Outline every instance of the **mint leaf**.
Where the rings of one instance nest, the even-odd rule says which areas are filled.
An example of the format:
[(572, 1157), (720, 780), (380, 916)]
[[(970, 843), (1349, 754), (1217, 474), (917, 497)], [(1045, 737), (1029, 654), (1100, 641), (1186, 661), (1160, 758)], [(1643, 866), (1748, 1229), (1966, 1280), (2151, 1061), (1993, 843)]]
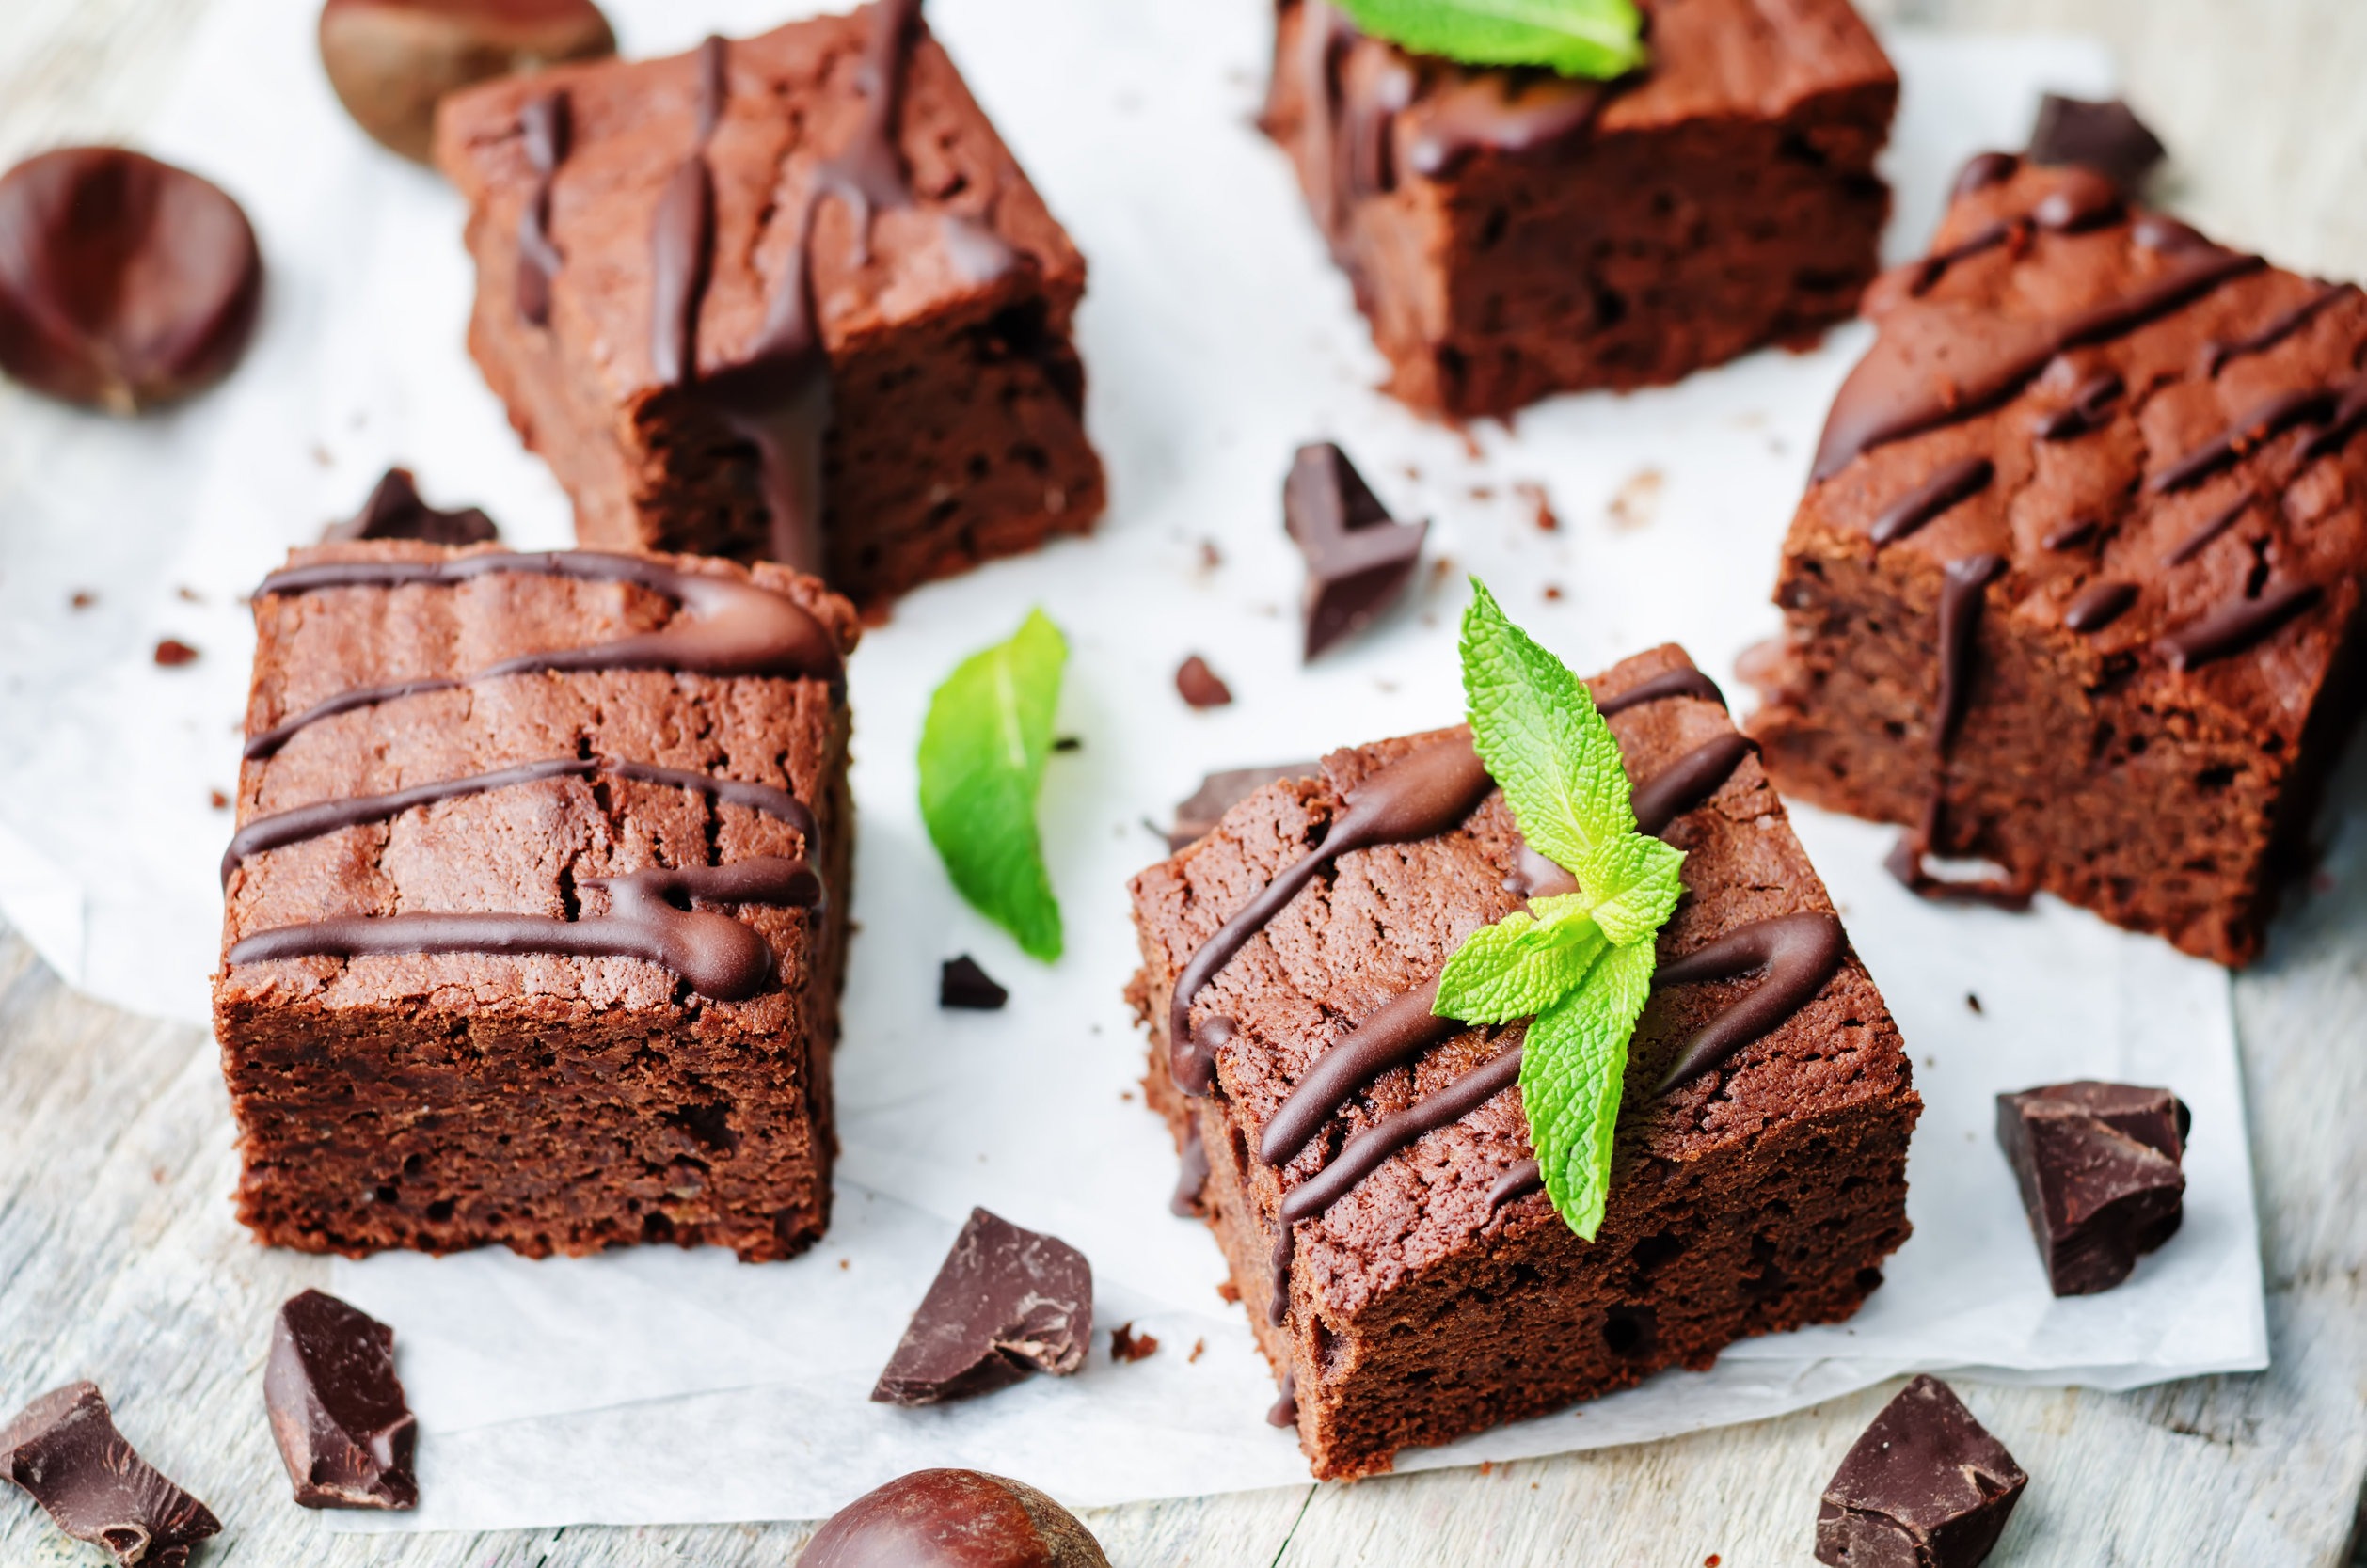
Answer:
[(1648, 996), (1657, 958), (1649, 942), (1609, 949), (1592, 968), (1585, 984), (1533, 1019), (1527, 1031), (1519, 1078), (1522, 1102), (1549, 1198), (1573, 1232), (1590, 1243), (1597, 1233), (1605, 1212), (1614, 1136), (1630, 1037)]
[(1544, 66), (1565, 75), (1608, 80), (1636, 69), (1645, 58), (1638, 11), (1631, 0), (1334, 0), (1359, 28), (1418, 53), (1440, 55), (1472, 66)]
[(1485, 586), (1473, 578), (1474, 597), (1463, 619), (1461, 647), (1469, 717), (1479, 754), (1498, 782), (1525, 837), (1537, 851), (1572, 872), (1597, 845), (1636, 831), (1629, 788), (1617, 744), (1584, 687), (1568, 669), (1506, 618)]
[(1067, 647), (1061, 632), (1040, 610), (1034, 610), (1010, 640), (983, 650), (963, 661), (935, 691), (925, 722), (918, 753), (920, 804), (929, 832), (956, 887), (972, 905), (1009, 931), (1027, 954), (1050, 962), (1063, 951), (1059, 911), (1041, 855), (1034, 809), (1048, 753)]
[(1451, 956), (1441, 974), (1433, 1014), (1473, 1023), (1502, 1023), (1539, 1012), (1585, 981), (1587, 974), (1609, 945), (1581, 894), (1534, 900), (1528, 911), (1518, 912), (1472, 933)]
[(1679, 872), (1685, 854), (1660, 840), (1631, 832), (1595, 846), (1570, 870), (1580, 882), (1584, 897), (1596, 900), (1591, 914), (1611, 943), (1623, 946), (1652, 939), (1669, 917), (1683, 892)]

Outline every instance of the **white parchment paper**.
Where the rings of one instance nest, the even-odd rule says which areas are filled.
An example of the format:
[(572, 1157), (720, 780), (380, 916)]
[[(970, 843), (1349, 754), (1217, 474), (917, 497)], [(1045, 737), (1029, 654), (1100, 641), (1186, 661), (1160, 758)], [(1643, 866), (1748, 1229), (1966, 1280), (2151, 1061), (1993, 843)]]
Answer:
[[(1167, 1216), (1173, 1152), (1138, 1097), (1143, 1046), (1118, 994), (1135, 961), (1123, 882), (1162, 849), (1147, 830), (1211, 768), (1285, 758), (1452, 721), (1459, 707), (1452, 632), (1467, 569), (1580, 670), (1672, 638), (1729, 684), (1733, 656), (1775, 626), (1767, 586), (1824, 405), (1866, 339), (1851, 327), (1813, 355), (1765, 354), (1660, 392), (1560, 400), (1465, 436), (1419, 422), (1371, 390), (1381, 369), (1279, 157), (1248, 126), (1263, 76), (1265, 1), (931, 0), (931, 19), (1093, 268), (1080, 333), (1114, 505), (1099, 534), (913, 594), (853, 660), (861, 842), (838, 1094), (845, 1154), (833, 1230), (807, 1258), (770, 1267), (661, 1248), (537, 1264), (500, 1254), (337, 1264), (335, 1290), (394, 1324), (422, 1430), (423, 1505), (416, 1516), (335, 1516), (358, 1530), (817, 1516), (900, 1470), (965, 1462), (1019, 1474), (1079, 1505), (1303, 1480), (1295, 1442), (1259, 1418), (1273, 1391), (1204, 1228)], [(255, 218), (272, 271), (263, 332), (233, 382), (182, 413), (127, 427), (1, 393), (29, 430), (0, 498), (0, 910), (72, 984), (131, 1008), (201, 1021), (219, 933), (214, 879), (251, 643), (240, 597), (285, 551), (355, 506), (389, 462), (413, 466), (431, 499), (485, 504), (522, 546), (567, 542), (565, 499), (515, 439), (460, 346), (471, 279), (450, 192), (368, 145), (337, 110), (312, 57), (310, 0), (227, 0), (210, 18), (150, 146), (225, 183)], [(1640, 1440), (1786, 1411), (1914, 1367), (2109, 1387), (2266, 1363), (2254, 1212), (2225, 976), (2050, 901), (2026, 917), (1920, 904), (1879, 871), (1888, 831), (1802, 812), (1797, 820), (1912, 1048), (1927, 1108), (1910, 1163), (1913, 1239), (1851, 1323), (1737, 1345), (1711, 1373), (1674, 1374), (1579, 1410), (1404, 1458), (1413, 1468)], [(916, 817), (912, 754), (928, 691), (962, 654), (1007, 633), (1034, 603), (1065, 626), (1074, 650), (1059, 726), (1085, 745), (1055, 757), (1041, 815), (1070, 942), (1058, 966), (1035, 965), (950, 894)], [(1994, 1092), (2086, 1074), (2169, 1085), (2195, 1106), (2185, 1229), (2118, 1291), (2071, 1303), (2049, 1297), (1991, 1126)], [(1079, 1244), (1096, 1264), (1098, 1321), (1157, 1336), (1158, 1354), (933, 1412), (872, 1407), (863, 1398), (967, 1209), (977, 1203)], [(1279, 526), (1279, 483), (1297, 441), (1337, 436), (1400, 515), (1428, 515), (1443, 572), (1364, 641), (1306, 671), (1295, 659), (1297, 562)], [(1919, 248), (1955, 164), (1978, 147), (2019, 143), (2041, 89), (2107, 90), (2110, 63), (2079, 40), (1892, 39), (1907, 89), (1892, 156), (1895, 257)], [(630, 53), (660, 52), (811, 8), (743, 0), (624, 0), (610, 7)], [(941, 1013), (935, 966), (967, 950), (1013, 990), (1001, 1014)], [(1171, 671), (1197, 651), (1232, 685), (1232, 706), (1196, 714), (1176, 698)], [(196, 663), (160, 670), (149, 651), (166, 634), (200, 648)]]

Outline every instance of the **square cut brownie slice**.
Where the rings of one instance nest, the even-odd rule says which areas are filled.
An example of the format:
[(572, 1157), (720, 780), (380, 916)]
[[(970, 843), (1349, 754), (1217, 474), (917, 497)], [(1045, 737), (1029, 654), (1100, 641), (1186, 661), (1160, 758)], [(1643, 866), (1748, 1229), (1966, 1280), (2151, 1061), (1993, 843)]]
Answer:
[(1292, 157), (1311, 206), (1391, 369), (1389, 390), (1416, 408), (1453, 417), (1503, 414), (1555, 391), (1662, 384), (1770, 343), (1802, 344), (1850, 314), (1874, 274), (1889, 192), (1875, 171), (1898, 96), (1896, 72), (1847, 0), (1649, 0), (1648, 65), (1613, 84), (1576, 81), (1535, 71), (1471, 70), (1361, 35), (1328, 0), (1279, 0), (1274, 71), (1263, 125)]
[(1707, 1367), (1736, 1338), (1849, 1317), (1880, 1282), (1882, 1261), (1906, 1239), (1905, 1156), (1920, 1106), (1897, 1029), (1767, 781), (1708, 681), (1672, 645), (1629, 659), (1590, 683), (1623, 749), (1641, 826), (1683, 849), (1686, 895), (1659, 938), (1660, 972), (1631, 1046), (1605, 1219), (1593, 1243), (1575, 1236), (1542, 1194), (1516, 1081), (1524, 1026), (1468, 1027), (1428, 1012), (1445, 959), (1470, 932), (1571, 880), (1527, 847), (1460, 729), (1332, 752), (1317, 776), (1269, 784), (1229, 810), (1210, 833), (1136, 877), (1132, 889), (1144, 965), (1129, 991), (1152, 1037), (1148, 1094), (1184, 1150), (1187, 1190), (1213, 1227), (1285, 1396), (1275, 1418), (1294, 1421), (1318, 1478), (1386, 1471), (1395, 1454), (1611, 1392), (1668, 1366)]
[[(2021, 900), (2039, 888), (2222, 964), (2256, 958), (2281, 879), (2299, 860), (2324, 781), (2359, 713), (2362, 575), (2367, 571), (2367, 300), (2355, 286), (2311, 281), (2209, 242), (2180, 222), (2128, 207), (2101, 175), (1988, 155), (1968, 166), (1929, 259), (1889, 274), (1867, 294), (1879, 337), (1838, 393), (1779, 568), (1785, 637), (1745, 662), (1765, 701), (1750, 726), (1787, 793), (1855, 815), (1910, 825), (1894, 869), (1923, 892)], [(1941, 876), (1925, 853), (1986, 859), (2003, 874), (1974, 883)]]
[(381, 541), (301, 549), (254, 596), (258, 641), (235, 836), (225, 857), (224, 963), (214, 981), (214, 1022), (242, 1146), (239, 1215), (265, 1243), (355, 1255), (393, 1247), (439, 1252), (497, 1243), (535, 1257), (651, 1241), (731, 1246), (745, 1259), (781, 1259), (811, 1243), (827, 1226), (834, 1144), (830, 1086), (852, 843), (843, 660), (858, 635), (853, 608), (812, 579), (777, 565), (586, 552), (536, 555)]
[(774, 559), (820, 575), (871, 611), (915, 584), (1089, 527), (1104, 504), (1102, 469), (1082, 428), (1083, 371), (1069, 340), (1085, 264), (919, 18), (918, 0), (880, 0), (853, 15), (809, 20), (665, 60), (573, 65), (455, 94), (439, 114), (437, 159), (470, 204), (467, 239), (479, 269), (469, 347), (516, 427), (573, 497), (582, 544)]

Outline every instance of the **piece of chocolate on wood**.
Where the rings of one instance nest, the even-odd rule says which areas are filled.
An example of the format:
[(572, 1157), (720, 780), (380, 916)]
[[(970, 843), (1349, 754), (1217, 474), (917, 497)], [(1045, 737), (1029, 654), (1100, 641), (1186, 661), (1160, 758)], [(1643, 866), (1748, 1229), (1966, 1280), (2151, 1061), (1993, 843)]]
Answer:
[(799, 1568), (1109, 1568), (1097, 1541), (1074, 1516), (1045, 1494), (1016, 1481), (969, 1469), (930, 1469), (905, 1475), (858, 1498), (827, 1520), (799, 1559)]
[(220, 1532), (220, 1523), (207, 1507), (142, 1460), (115, 1428), (107, 1402), (94, 1384), (79, 1381), (41, 1395), (0, 1430), (0, 1474), (30, 1494), (67, 1535), (103, 1546), (122, 1568), (185, 1568), (195, 1544)]
[(2125, 194), (2135, 194), (2167, 153), (2164, 145), (2121, 100), (2089, 101), (2049, 94), (2043, 98), (2028, 149), (2031, 161), (2042, 165), (2081, 165), (2100, 171)]
[(277, 1316), (264, 1380), (265, 1401), (275, 1436), (301, 1507), (405, 1510), (416, 1507), (418, 1492), (413, 1465), (417, 1430), (393, 1362), (394, 1330), (340, 1299), (317, 1291), (307, 1291), (286, 1302)]
[(1092, 1287), (1090, 1265), (1082, 1254), (1056, 1238), (1021, 1228), (980, 1208), (974, 1209), (869, 1397), (876, 1402), (914, 1407), (973, 1397), (1011, 1386), (1038, 1370), (1064, 1376), (1081, 1369), (1091, 1341)]
[(1823, 1493), (1816, 1531), (1816, 1559), (1835, 1568), (1971, 1568), (1984, 1560), (1996, 1544), (2028, 1480), (2008, 1450), (1978, 1422), (1945, 1382), (1917, 1375), (1882, 1410), (1849, 1451)]
[(1997, 1138), (2013, 1168), (2054, 1295), (2066, 1296), (2100, 1292), (2127, 1279), (2140, 1255), (2160, 1247), (2179, 1228), (2183, 1216), (2183, 1153), (2191, 1117), (2187, 1106), (2167, 1090), (2083, 1080), (2002, 1095), (1997, 1098)]
[(1174, 824), (1167, 835), (1171, 852), (1206, 835), (1230, 808), (1266, 784), (1283, 779), (1315, 776), (1322, 771), (1320, 762), (1308, 761), (1224, 770), (1208, 774), (1194, 794), (1178, 804)]
[(1305, 628), (1304, 659), (1310, 661), (1341, 641), (1362, 629), (1395, 602), (1413, 576), (1426, 534), (1427, 522), (1398, 522), (1390, 515), (1337, 444), (1326, 442), (1299, 447), (1284, 489), (1284, 523), (1308, 563), (1302, 605)]
[(447, 510), (431, 506), (420, 496), (412, 472), (400, 467), (388, 469), (356, 515), (325, 531), (324, 539), (329, 541), (404, 539), (454, 547), (494, 542), (499, 530), (485, 513), (475, 507)]

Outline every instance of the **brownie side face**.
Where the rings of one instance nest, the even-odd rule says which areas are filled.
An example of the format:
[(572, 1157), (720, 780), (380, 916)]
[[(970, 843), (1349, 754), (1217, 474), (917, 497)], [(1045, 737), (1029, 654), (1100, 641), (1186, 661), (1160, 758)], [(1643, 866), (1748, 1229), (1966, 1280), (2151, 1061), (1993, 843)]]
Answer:
[[(1391, 369), (1389, 390), (1416, 408), (1454, 416), (1501, 414), (1557, 391), (1663, 384), (1769, 343), (1801, 344), (1851, 313), (1874, 273), (1889, 193), (1873, 169), (1896, 106), (1896, 72), (1846, 0), (1662, 0), (1651, 8), (1651, 62), (1639, 77), (1610, 87), (1591, 113), (1522, 116), (1557, 92), (1587, 91), (1533, 72), (1474, 71), (1351, 34), (1323, 0), (1280, 0), (1266, 127), (1293, 158), (1306, 193)], [(1504, 128), (1485, 146), (1454, 136), (1477, 103)]]
[[(854, 143), (869, 101), (859, 83), (873, 8), (798, 23), (727, 46), (721, 118), (705, 147), (714, 198), (712, 271), (696, 315), (693, 385), (667, 386), (653, 365), (656, 216), (666, 183), (696, 149), (697, 55), (567, 67), (475, 88), (448, 100), (438, 122), (438, 162), (470, 204), (467, 241), (479, 269), (469, 348), (528, 445), (544, 456), (573, 499), (585, 545), (755, 558), (768, 550), (771, 526), (757, 453), (697, 391), (697, 383), (751, 359), (799, 248), (798, 227), (821, 165)], [(1070, 338), (1086, 266), (925, 26), (905, 49), (894, 141), (913, 198), (877, 206), (864, 228), (840, 196), (821, 198), (805, 255), (830, 372), (830, 416), (823, 458), (825, 577), (868, 610), (921, 582), (1092, 526), (1105, 500), (1102, 467), (1082, 428), (1083, 372)], [(554, 90), (567, 98), (571, 135), (548, 183), (548, 237), (558, 255), (546, 325), (527, 321), (518, 305), (521, 217), (539, 185), (520, 116)], [(980, 260), (980, 243), (1009, 249), (1008, 267)]]
[[(1281, 1202), (1359, 1132), (1520, 1042), (1522, 1026), (1468, 1029), (1366, 1084), (1299, 1153), (1277, 1168), (1257, 1156), (1266, 1125), (1316, 1061), (1383, 1003), (1435, 976), (1469, 932), (1519, 907), (1508, 887), (1521, 844), (1501, 793), (1492, 791), (1462, 825), (1435, 838), (1349, 852), (1294, 900), (1198, 996), (1195, 1018), (1222, 1012), (1236, 1027), (1216, 1054), (1216, 1092), (1186, 1100), (1168, 1074), (1165, 1018), (1176, 974), (1223, 921), (1320, 840), (1359, 781), (1432, 736), (1414, 736), (1333, 753), (1320, 777), (1279, 781), (1231, 808), (1210, 834), (1136, 877), (1132, 889), (1144, 964), (1130, 992), (1152, 1029), (1150, 1099), (1181, 1141), (1196, 1126), (1210, 1165), (1201, 1202), (1270, 1363), (1293, 1381), (1300, 1438), (1319, 1478), (1386, 1471), (1394, 1454), (1607, 1393), (1669, 1366), (1706, 1367), (1736, 1338), (1849, 1317), (1880, 1282), (1882, 1260), (1906, 1239), (1905, 1154), (1920, 1105), (1896, 1027), (1865, 967), (1851, 954), (1801, 1009), (1716, 1069), (1655, 1100), (1650, 1090), (1692, 1033), (1758, 983), (1758, 977), (1670, 987), (1654, 994), (1631, 1047), (1606, 1221), (1594, 1243), (1579, 1241), (1537, 1190), (1491, 1209), (1491, 1187), (1533, 1154), (1517, 1086), (1403, 1148), (1319, 1216), (1295, 1225), (1284, 1323), (1270, 1321)], [(1753, 921), (1833, 908), (1757, 763), (1746, 755), (1706, 800), (1673, 821), (1663, 836), (1685, 851), (1686, 897), (1659, 941), (1662, 964)], [(1734, 729), (1716, 703), (1679, 695), (1613, 716), (1630, 775), (1641, 782)], [(1672, 645), (1629, 659), (1590, 684), (1605, 698), (1690, 662)]]
[[(1994, 161), (1970, 174), (1936, 236), (1933, 260), (1887, 274), (1867, 295), (1879, 339), (1836, 402), (1820, 467), (1789, 528), (1776, 590), (1786, 632), (1751, 671), (1764, 701), (1750, 726), (1787, 793), (1862, 816), (1922, 827), (1937, 811), (1931, 850), (1994, 862), (2015, 879), (2222, 964), (2255, 958), (2280, 883), (2299, 860), (2321, 784), (2358, 713), (2361, 573), (2367, 570), (2367, 439), (2359, 439), (2367, 297), (2219, 248), (2175, 221), (2120, 206), (2094, 174)], [(1959, 717), (1942, 756), (1940, 620), (1946, 572), (1966, 562), (1994, 576), (1967, 603), (1975, 627), (1950, 687)], [(1951, 398), (1960, 407), (1935, 423), (1907, 417)]]
[[(470, 951), (226, 962), (214, 984), (214, 1022), (242, 1144), (238, 1213), (264, 1243), (355, 1255), (393, 1247), (442, 1252), (499, 1243), (532, 1257), (651, 1241), (727, 1245), (749, 1260), (787, 1257), (814, 1242), (827, 1226), (834, 1141), (829, 1055), (837, 1033), (851, 837), (846, 703), (827, 680), (622, 669), (512, 673), (385, 701), (310, 722), (241, 770), (239, 825), (319, 802), (387, 794), (550, 759), (609, 759), (786, 789), (813, 813), (815, 843), (780, 816), (696, 789), (592, 769), (452, 797), (246, 855), (227, 879), (224, 952), (255, 933), (344, 916), (450, 913), (543, 915), (571, 922), (614, 913), (617, 895), (596, 880), (659, 867), (707, 867), (802, 853), (824, 885), (819, 909), (697, 902), (752, 927), (770, 952), (773, 976), (747, 1000), (717, 1001), (651, 959)], [(250, 736), (342, 692), (388, 682), (467, 677), (520, 654), (592, 646), (662, 628), (683, 610), (644, 586), (497, 571), (457, 582), (259, 594)], [(786, 568), (672, 558), (666, 565), (745, 580), (796, 601), (847, 651), (858, 630), (850, 604)], [(383, 542), (299, 550), (292, 563), (446, 561), (479, 553)]]

